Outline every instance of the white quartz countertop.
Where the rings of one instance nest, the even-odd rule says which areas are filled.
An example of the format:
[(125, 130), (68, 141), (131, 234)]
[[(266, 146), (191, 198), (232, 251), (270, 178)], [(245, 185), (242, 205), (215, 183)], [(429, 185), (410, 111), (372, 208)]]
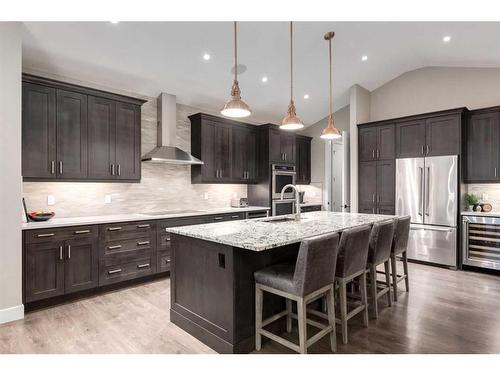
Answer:
[(240, 208), (234, 208), (230, 207), (217, 209), (184, 211), (181, 210), (173, 211), (164, 210), (165, 213), (142, 213), (126, 214), (106, 215), (79, 217), (58, 218), (57, 216), (45, 222), (31, 222), (22, 224), (22, 230), (50, 228), (83, 225), (91, 225), (109, 223), (135, 221), (151, 220), (199, 216), (208, 215), (257, 211), (270, 210), (270, 207), (251, 206)]
[(500, 212), (496, 211), (486, 212), (465, 211), (461, 212), (462, 217), (463, 216), (479, 216), (500, 217)]
[(172, 233), (177, 234), (255, 251), (260, 251), (299, 242), (305, 238), (340, 231), (359, 226), (395, 218), (397, 216), (333, 212), (325, 211), (316, 211), (318, 212), (303, 213), (301, 221), (266, 222), (269, 218), (206, 224), (171, 228), (166, 229)]

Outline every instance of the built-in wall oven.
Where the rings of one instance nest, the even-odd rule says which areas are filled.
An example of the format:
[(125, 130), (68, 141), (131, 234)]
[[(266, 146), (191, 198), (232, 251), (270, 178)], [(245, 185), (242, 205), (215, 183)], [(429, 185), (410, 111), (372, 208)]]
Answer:
[(295, 213), (295, 199), (276, 199), (272, 200), (272, 216), (286, 215)]
[[(272, 199), (281, 199), (281, 191), (285, 185), (290, 184), (295, 185), (296, 181), (296, 173), (295, 166), (287, 165), (283, 165), (273, 164), (271, 173), (272, 175), (271, 187), (272, 189)], [(291, 199), (295, 198), (293, 189), (287, 189), (284, 194), (284, 199)]]
[(462, 263), (468, 265), (484, 268), (500, 270), (500, 217), (474, 216), (463, 216), (462, 221), (462, 252), (463, 256)]

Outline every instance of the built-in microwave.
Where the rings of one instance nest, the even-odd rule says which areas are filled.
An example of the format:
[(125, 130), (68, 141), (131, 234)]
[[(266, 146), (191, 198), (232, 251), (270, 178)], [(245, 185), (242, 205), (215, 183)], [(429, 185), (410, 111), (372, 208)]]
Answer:
[(295, 211), (295, 199), (287, 199), (279, 200), (281, 199), (277, 199), (272, 201), (272, 216), (276, 216), (293, 214)]
[[(295, 166), (274, 164), (272, 166), (272, 199), (281, 199), (281, 192), (282, 188), (288, 184), (295, 185), (296, 181), (296, 173)], [(291, 189), (287, 189), (284, 194), (283, 198), (292, 199), (295, 197), (294, 191)]]

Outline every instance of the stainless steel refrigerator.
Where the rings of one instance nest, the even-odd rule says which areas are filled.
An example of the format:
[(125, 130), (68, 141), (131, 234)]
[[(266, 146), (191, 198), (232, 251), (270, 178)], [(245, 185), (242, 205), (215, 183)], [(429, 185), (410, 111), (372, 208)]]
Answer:
[(456, 268), (457, 264), (457, 224), (458, 194), (458, 156), (438, 156), (436, 157), (396, 159), (396, 215), (411, 215), (410, 235), (407, 254), (409, 259), (418, 260)]

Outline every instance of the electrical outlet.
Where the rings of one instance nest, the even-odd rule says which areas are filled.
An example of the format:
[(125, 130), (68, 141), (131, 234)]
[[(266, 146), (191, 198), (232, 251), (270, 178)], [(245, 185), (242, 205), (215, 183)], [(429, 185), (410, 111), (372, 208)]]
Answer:
[(110, 194), (106, 194), (104, 197), (104, 203), (106, 204), (110, 204), (112, 201), (112, 195)]
[(47, 198), (47, 205), (49, 205), (50, 206), (55, 205), (55, 196), (51, 195), (48, 195)]
[(208, 192), (205, 192), (204, 195), (204, 199), (207, 200), (209, 199), (209, 195)]

